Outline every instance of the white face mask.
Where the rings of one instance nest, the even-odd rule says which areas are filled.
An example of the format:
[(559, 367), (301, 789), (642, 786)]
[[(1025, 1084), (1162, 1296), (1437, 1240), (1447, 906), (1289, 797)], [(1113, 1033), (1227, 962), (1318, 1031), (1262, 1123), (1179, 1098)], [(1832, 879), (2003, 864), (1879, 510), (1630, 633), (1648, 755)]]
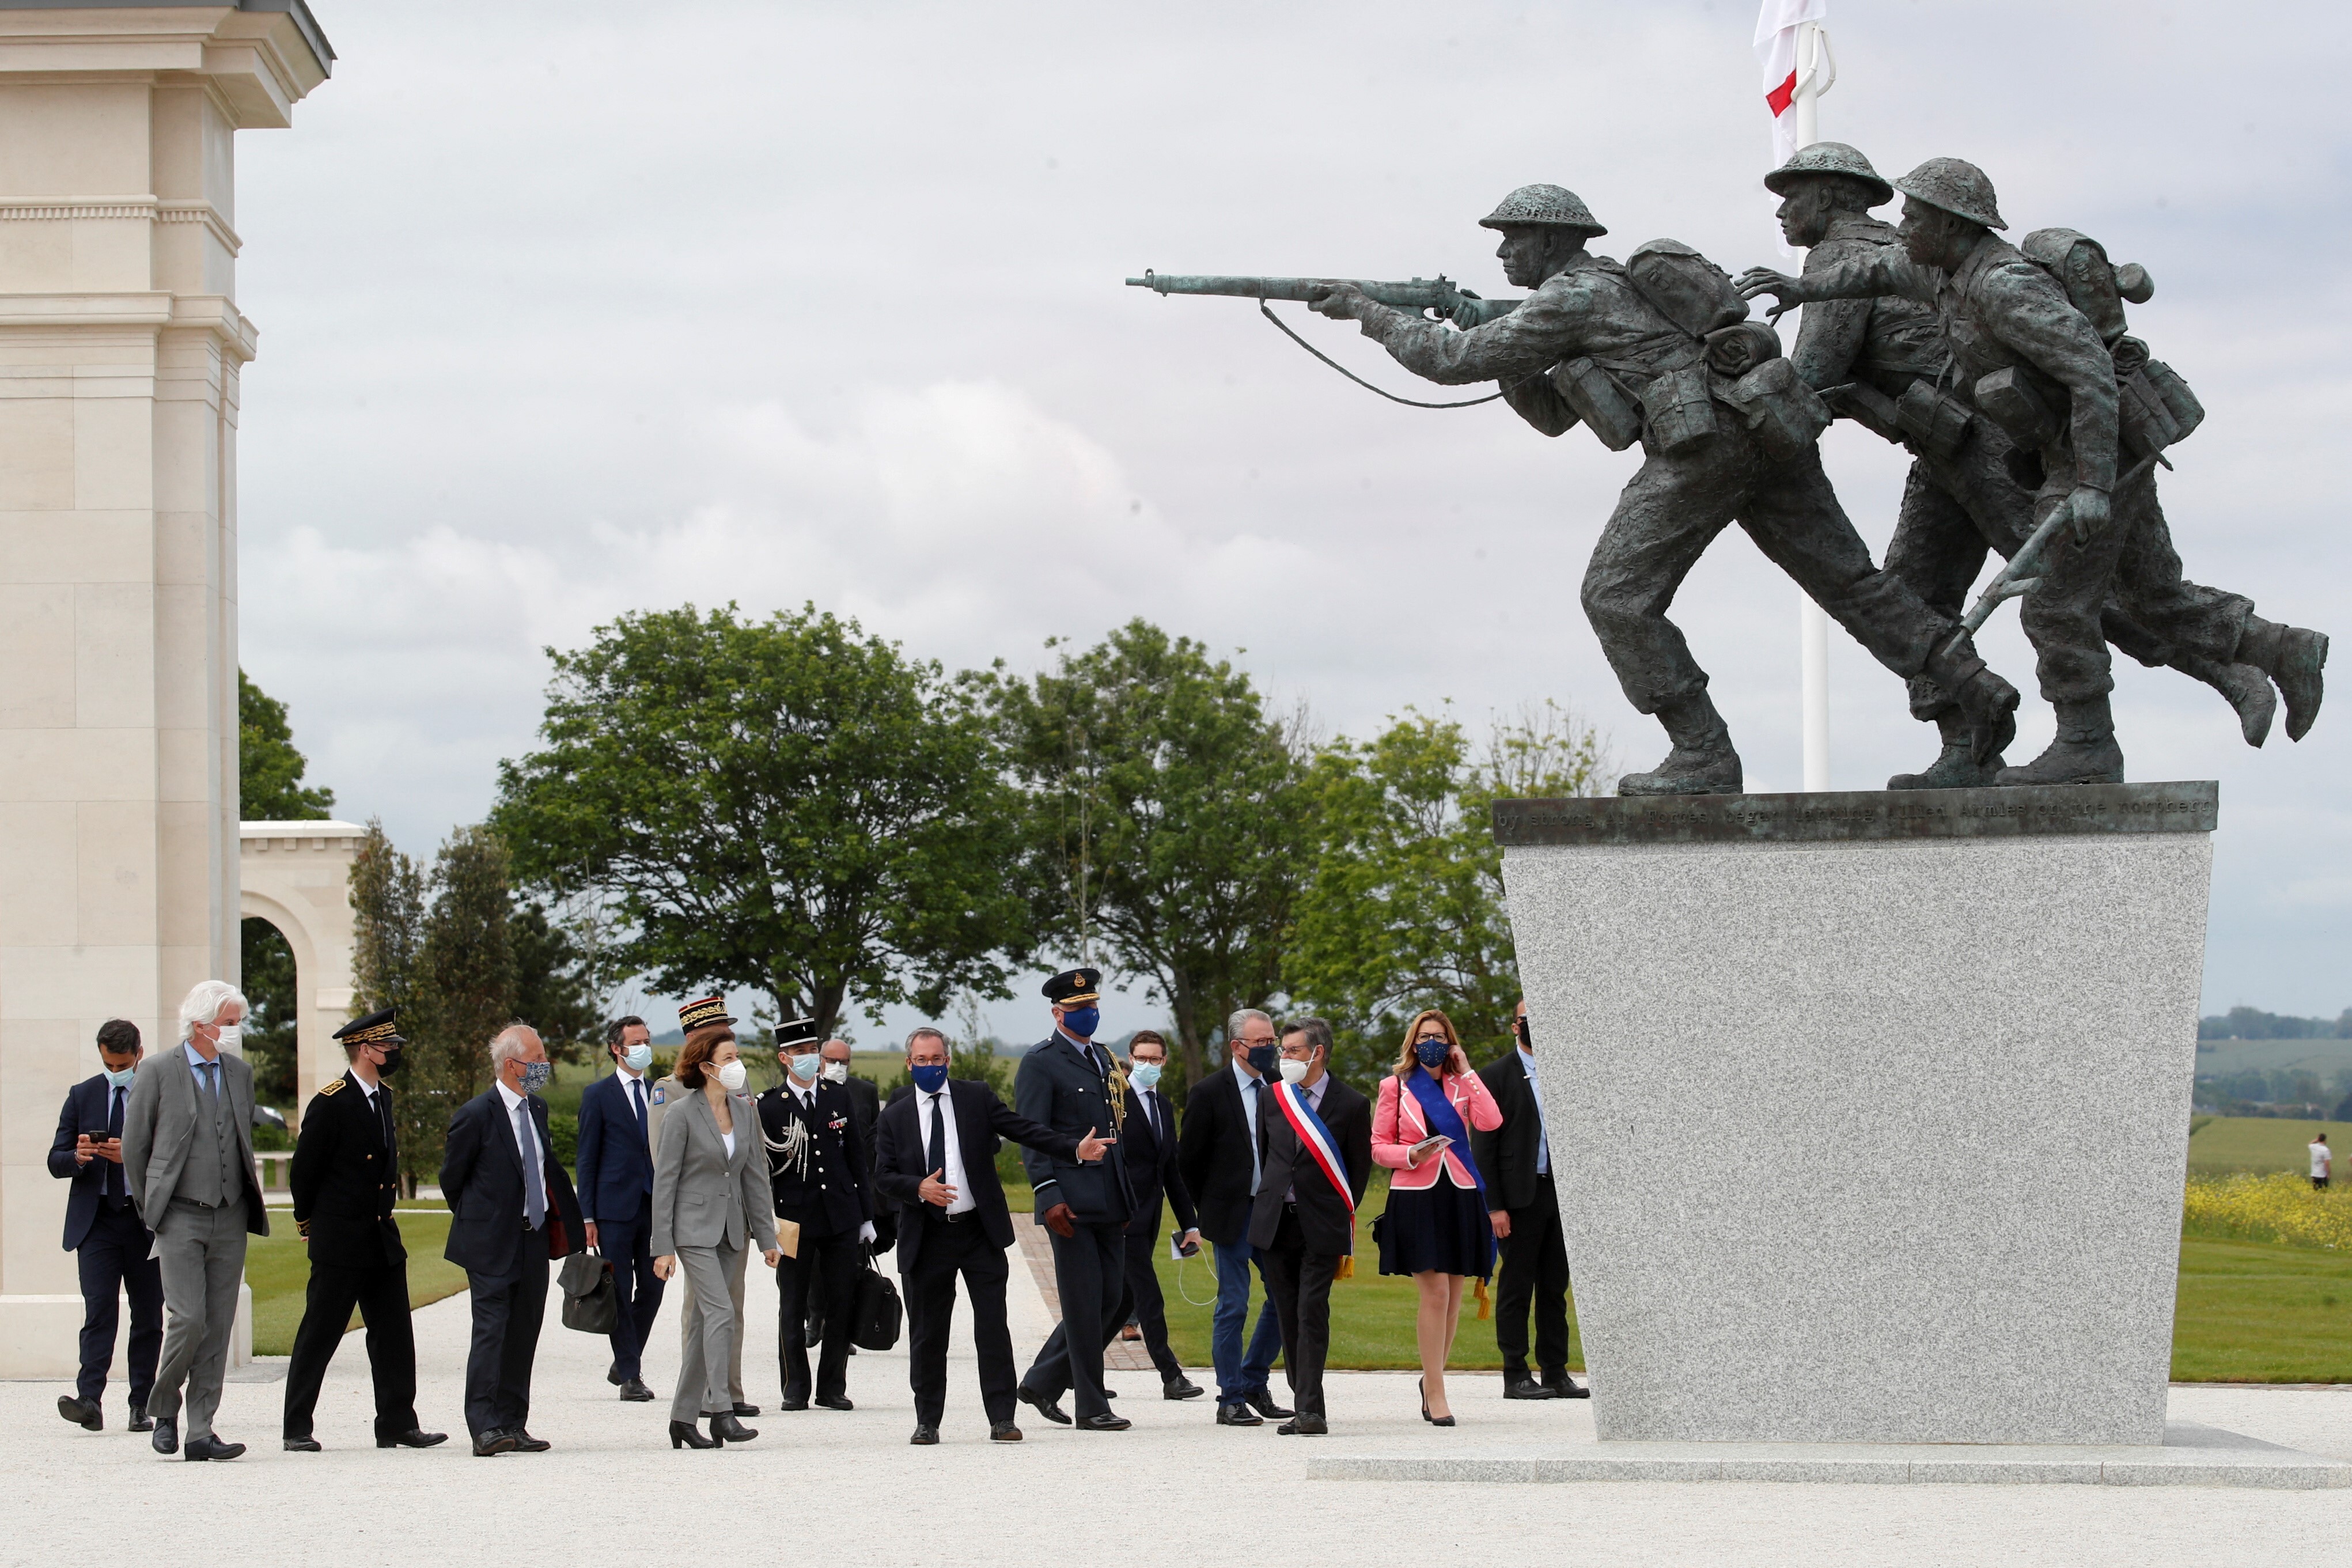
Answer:
[(219, 1026), (215, 1031), (215, 1047), (219, 1052), (233, 1053), (238, 1050), (241, 1038), (241, 1026), (235, 1025)]
[(1282, 1079), (1286, 1083), (1296, 1085), (1303, 1082), (1310, 1072), (1311, 1062), (1284, 1058), (1280, 1063), (1279, 1068)]
[(728, 1062), (717, 1069), (717, 1075), (721, 1085), (730, 1092), (740, 1092), (747, 1081), (747, 1070), (740, 1060)]
[(830, 1083), (838, 1084), (845, 1083), (849, 1076), (849, 1065), (845, 1062), (828, 1062), (824, 1066), (821, 1075), (824, 1080)]

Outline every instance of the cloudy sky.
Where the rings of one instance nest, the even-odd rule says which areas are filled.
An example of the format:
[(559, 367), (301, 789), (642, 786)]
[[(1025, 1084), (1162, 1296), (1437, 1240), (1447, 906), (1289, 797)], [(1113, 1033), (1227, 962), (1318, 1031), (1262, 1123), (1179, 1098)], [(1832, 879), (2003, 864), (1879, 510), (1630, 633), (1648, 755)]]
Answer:
[[(415, 853), (488, 808), (498, 761), (530, 746), (552, 646), (575, 647), (619, 611), (733, 600), (755, 614), (813, 601), (950, 665), (1038, 666), (1048, 636), (1090, 640), (1139, 614), (1231, 652), (1279, 702), (1306, 701), (1328, 732), (1363, 732), (1408, 706), (1486, 717), (1543, 697), (1568, 702), (1607, 732), (1621, 763), (1649, 766), (1663, 742), (1621, 697), (1574, 600), (1584, 556), (1640, 454), (1612, 454), (1581, 431), (1547, 441), (1504, 410), (1411, 411), (1346, 384), (1233, 300), (1163, 300), (1121, 286), (1142, 269), (1451, 278), (1504, 291), (1479, 216), (1523, 182), (1570, 185), (1612, 229), (1604, 252), (1672, 235), (1737, 269), (1777, 259), (1750, 0), (1137, 6), (1065, 4), (315, 0), (341, 59), (288, 131), (240, 138), (240, 303), (262, 331), (241, 414), (243, 664), (291, 710), (315, 777)], [(2352, 417), (2343, 82), (2352, 12), (2311, 3), (2211, 13), (2159, 4), (1832, 2), (1839, 79), (1821, 123), (1892, 173), (1947, 153), (1987, 167), (2014, 233), (2063, 223), (2149, 267), (2158, 289), (2133, 321), (2211, 411), (2162, 492), (2190, 576), (2250, 594), (2265, 616), (2338, 632), (2351, 553), (2336, 463)], [(2352, 1002), (2352, 710), (2253, 752), (2211, 691), (2125, 661), (2116, 703), (2132, 778), (2221, 780), (2206, 1002), (2333, 1015)], [(1797, 592), (1735, 530), (1709, 552), (1676, 607), (1760, 791), (1799, 787)], [(1870, 788), (1933, 754), (1895, 679), (1832, 631), (1832, 784)], [(1875, 551), (1890, 535), (1904, 466), (1896, 450), (1842, 426), (1824, 448), (1842, 497)], [(1372, 344), (1292, 307), (1298, 331), (1384, 386), (1412, 390)], [(2006, 611), (1986, 652), (2030, 691), (2032, 657)], [(2050, 711), (2030, 696), (2015, 759), (2048, 740)]]

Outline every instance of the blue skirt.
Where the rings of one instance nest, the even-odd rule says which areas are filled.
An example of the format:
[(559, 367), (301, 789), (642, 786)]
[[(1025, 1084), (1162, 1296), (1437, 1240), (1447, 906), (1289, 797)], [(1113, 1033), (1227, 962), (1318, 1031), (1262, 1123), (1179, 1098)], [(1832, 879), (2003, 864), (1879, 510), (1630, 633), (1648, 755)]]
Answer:
[(1391, 1190), (1386, 1214), (1393, 1237), (1395, 1268), (1382, 1268), (1383, 1273), (1411, 1274), (1430, 1271), (1486, 1279), (1491, 1276), (1496, 1247), (1491, 1221), (1483, 1196), (1477, 1189), (1456, 1186), (1448, 1174), (1444, 1174), (1428, 1189)]

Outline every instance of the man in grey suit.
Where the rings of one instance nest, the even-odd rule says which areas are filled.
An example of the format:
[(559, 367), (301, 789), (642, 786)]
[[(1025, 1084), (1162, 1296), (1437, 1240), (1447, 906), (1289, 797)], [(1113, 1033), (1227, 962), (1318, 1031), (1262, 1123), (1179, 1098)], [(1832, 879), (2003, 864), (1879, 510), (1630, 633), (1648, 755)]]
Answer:
[[(151, 1441), (158, 1453), (182, 1452), (187, 1460), (232, 1459), (245, 1453), (245, 1445), (222, 1442), (213, 1430), (239, 1293), (248, 1234), (268, 1235), (268, 1220), (250, 1140), (254, 1100), (251, 1070), (234, 1049), (247, 1005), (242, 994), (223, 981), (204, 981), (194, 987), (180, 1006), (181, 1047), (142, 1064), (128, 1099), (122, 1132), (124, 1171), (137, 1211), (154, 1235), (166, 1310), (165, 1335), (149, 1411), (155, 1423)], [(184, 1443), (179, 1432), (183, 1404), (188, 1423)]]

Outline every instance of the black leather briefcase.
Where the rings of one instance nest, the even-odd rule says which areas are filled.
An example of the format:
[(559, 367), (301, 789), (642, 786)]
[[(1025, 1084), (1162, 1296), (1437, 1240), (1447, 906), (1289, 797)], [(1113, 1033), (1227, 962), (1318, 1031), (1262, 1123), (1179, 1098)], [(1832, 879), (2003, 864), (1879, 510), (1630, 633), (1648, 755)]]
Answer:
[(593, 1334), (609, 1335), (618, 1324), (617, 1290), (611, 1264), (595, 1251), (573, 1252), (562, 1262), (559, 1279), (562, 1295), (562, 1320), (566, 1328)]
[(877, 1352), (892, 1350), (900, 1336), (903, 1307), (896, 1288), (887, 1277), (873, 1267), (871, 1256), (867, 1254), (866, 1268), (858, 1275), (850, 1338), (859, 1349)]

